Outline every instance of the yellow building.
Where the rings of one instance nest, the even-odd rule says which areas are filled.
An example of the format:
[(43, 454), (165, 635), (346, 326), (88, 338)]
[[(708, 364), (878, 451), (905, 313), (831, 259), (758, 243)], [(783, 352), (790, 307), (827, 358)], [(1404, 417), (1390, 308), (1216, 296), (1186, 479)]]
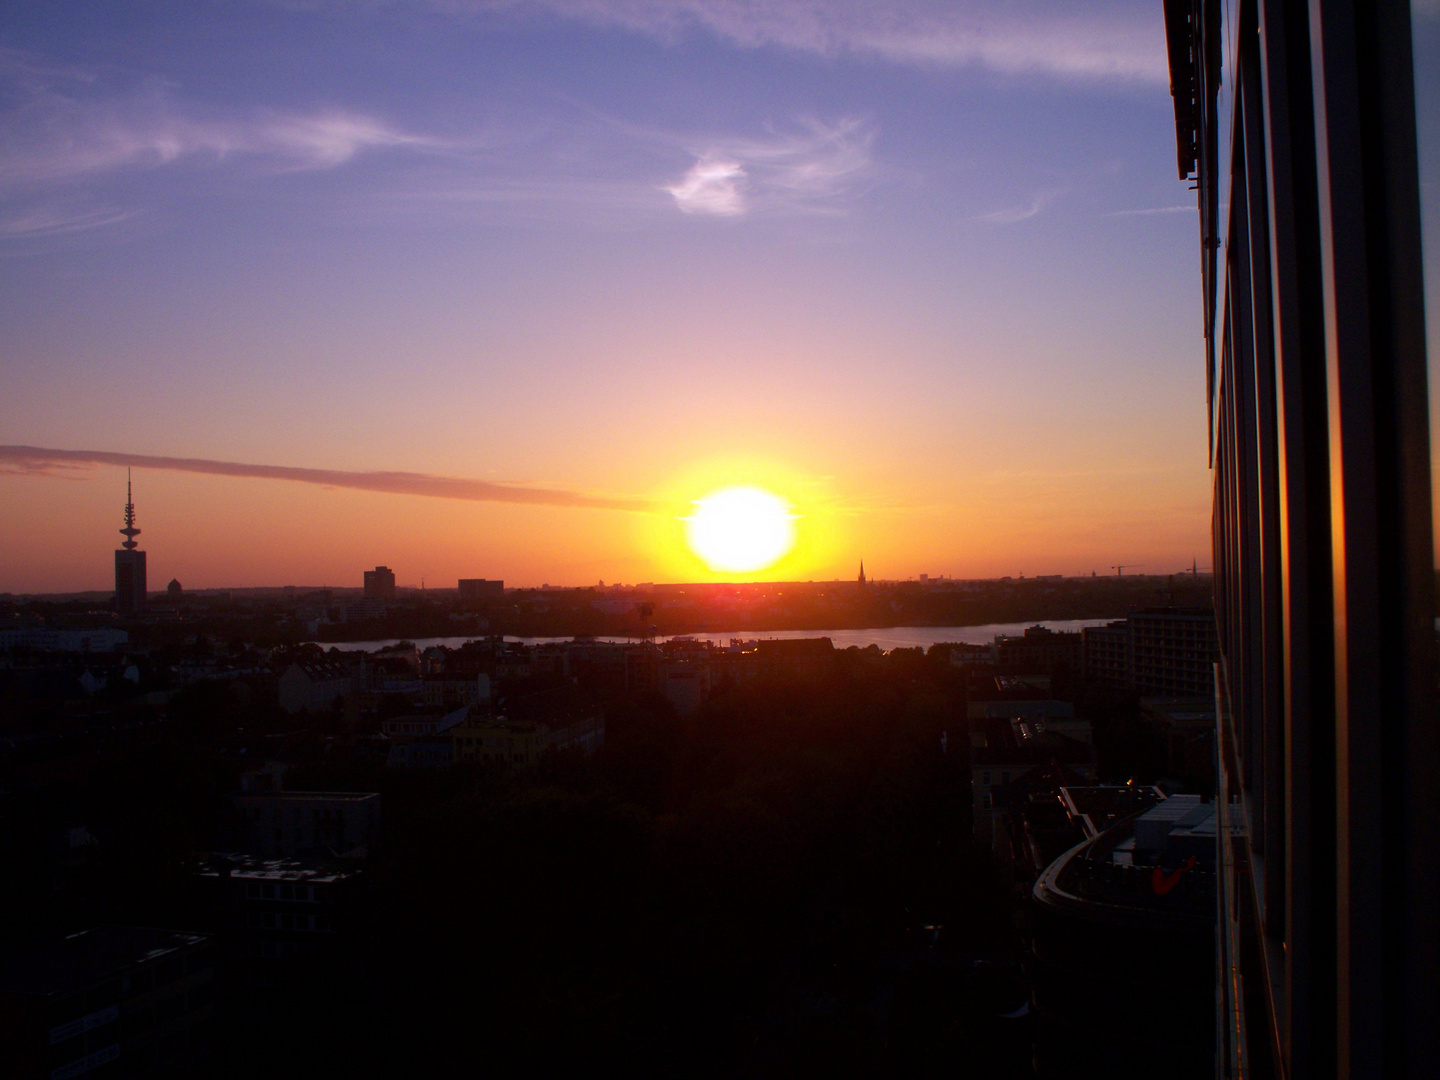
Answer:
[(473, 715), (450, 730), (453, 744), (453, 760), (457, 763), (496, 763), (512, 767), (521, 767), (535, 763), (552, 742), (549, 727), (533, 723), (512, 721), (504, 717)]

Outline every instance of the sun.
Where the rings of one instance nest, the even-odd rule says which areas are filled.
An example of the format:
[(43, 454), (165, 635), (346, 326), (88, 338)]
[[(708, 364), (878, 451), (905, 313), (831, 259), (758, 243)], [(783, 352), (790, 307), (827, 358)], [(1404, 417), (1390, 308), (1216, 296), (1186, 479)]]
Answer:
[(691, 549), (714, 571), (738, 573), (751, 572), (769, 567), (790, 551), (795, 541), (794, 516), (788, 503), (773, 493), (754, 487), (731, 487), (716, 491), (696, 501), (694, 512), (686, 519), (686, 537)]

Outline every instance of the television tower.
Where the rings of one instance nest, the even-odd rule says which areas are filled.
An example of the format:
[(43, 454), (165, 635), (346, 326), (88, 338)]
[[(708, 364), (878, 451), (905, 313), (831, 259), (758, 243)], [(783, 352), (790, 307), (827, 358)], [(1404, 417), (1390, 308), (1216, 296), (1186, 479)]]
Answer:
[(125, 528), (118, 531), (127, 538), (121, 545), (125, 550), (135, 550), (139, 545), (133, 538), (142, 532), (135, 525), (135, 512), (130, 471), (127, 467), (127, 501), (125, 509)]
[(127, 501), (125, 511), (125, 527), (118, 531), (126, 537), (121, 549), (114, 552), (115, 574), (115, 608), (121, 616), (134, 616), (145, 608), (147, 598), (146, 553), (137, 549), (139, 545), (134, 538), (142, 532), (135, 525), (135, 512), (131, 479), (127, 469)]

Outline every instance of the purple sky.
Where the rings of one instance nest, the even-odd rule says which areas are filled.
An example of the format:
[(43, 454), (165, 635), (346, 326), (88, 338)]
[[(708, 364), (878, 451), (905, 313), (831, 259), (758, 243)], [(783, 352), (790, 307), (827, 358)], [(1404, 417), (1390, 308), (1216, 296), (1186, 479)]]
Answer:
[[(192, 586), (348, 582), (365, 566), (387, 561), (404, 583), (483, 575), (524, 583), (706, 577), (677, 536), (691, 501), (728, 482), (766, 485), (795, 506), (801, 540), (779, 576), (850, 577), (860, 556), (883, 577), (1103, 571), (1122, 561), (1164, 573), (1208, 558), (1210, 520), (1194, 196), (1176, 176), (1160, 2), (578, 0), (316, 3), (75, 3), (9, 8), (0, 19), (0, 445), (217, 462), (226, 468), (182, 471), (152, 462), (137, 472), (137, 496), (153, 573)], [(124, 489), (118, 458), (1, 454), (0, 591), (105, 588)], [(383, 472), (470, 483), (456, 499), (433, 489), (334, 480)], [(1427, 213), (1436, 203), (1437, 115), (1422, 102)], [(1416, 18), (1420, 47), (1437, 57), (1434, 6)], [(1420, 81), (1433, 100), (1439, 62)], [(284, 471), (330, 470), (327, 482)], [(507, 488), (557, 496), (509, 499)]]

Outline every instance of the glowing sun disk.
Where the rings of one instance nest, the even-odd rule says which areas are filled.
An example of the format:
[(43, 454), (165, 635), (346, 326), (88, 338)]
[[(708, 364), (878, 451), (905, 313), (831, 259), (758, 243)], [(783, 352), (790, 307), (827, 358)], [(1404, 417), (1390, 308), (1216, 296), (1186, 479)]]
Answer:
[(695, 502), (695, 511), (686, 521), (686, 536), (691, 549), (713, 570), (727, 572), (750, 572), (768, 567), (785, 555), (795, 543), (794, 516), (785, 500), (769, 492), (755, 487), (732, 487), (716, 491)]

